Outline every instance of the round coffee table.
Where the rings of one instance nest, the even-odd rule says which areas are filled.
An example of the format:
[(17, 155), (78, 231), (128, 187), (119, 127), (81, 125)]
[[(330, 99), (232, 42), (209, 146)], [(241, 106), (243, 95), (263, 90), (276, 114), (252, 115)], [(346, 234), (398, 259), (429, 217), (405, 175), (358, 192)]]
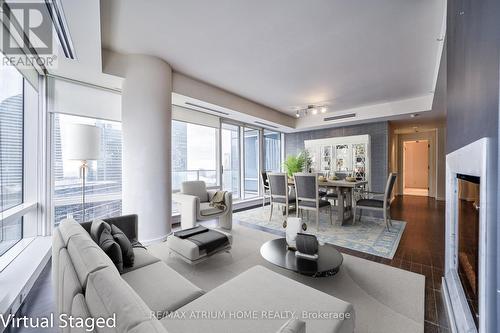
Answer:
[(343, 261), (343, 255), (331, 245), (323, 245), (319, 246), (318, 253), (319, 257), (318, 260), (312, 260), (296, 257), (295, 252), (287, 249), (286, 238), (279, 238), (267, 242), (261, 246), (260, 252), (263, 258), (269, 262), (283, 268), (305, 275), (315, 277), (322, 277), (333, 276), (338, 272)]

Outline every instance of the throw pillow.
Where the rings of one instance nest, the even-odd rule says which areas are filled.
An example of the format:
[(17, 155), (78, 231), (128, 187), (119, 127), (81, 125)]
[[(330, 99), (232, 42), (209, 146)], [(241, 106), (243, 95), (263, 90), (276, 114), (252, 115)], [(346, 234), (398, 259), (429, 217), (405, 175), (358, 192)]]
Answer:
[(134, 263), (134, 254), (133, 247), (130, 241), (127, 236), (123, 232), (123, 231), (114, 225), (111, 225), (111, 233), (114, 239), (119, 245), (121, 249), (123, 259), (123, 263), (125, 267), (132, 267)]
[(91, 237), (95, 242), (99, 244), (100, 236), (103, 230), (106, 229), (111, 230), (111, 229), (110, 225), (106, 222), (100, 219), (94, 219), (91, 225), (90, 232)]
[(100, 236), (98, 244), (101, 248), (110, 258), (115, 265), (119, 272), (122, 273), (123, 271), (123, 262), (122, 251), (118, 243), (114, 239), (111, 233), (110, 229), (104, 228)]

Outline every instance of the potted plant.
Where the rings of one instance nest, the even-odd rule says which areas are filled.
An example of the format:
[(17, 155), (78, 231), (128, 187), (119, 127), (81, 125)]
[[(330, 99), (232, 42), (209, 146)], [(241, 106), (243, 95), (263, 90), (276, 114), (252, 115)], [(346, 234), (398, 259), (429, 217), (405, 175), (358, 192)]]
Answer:
[(304, 165), (304, 158), (300, 154), (298, 155), (289, 155), (283, 163), (284, 169), (287, 174), (289, 178), (292, 178), (294, 173), (302, 172)]
[(285, 170), (289, 178), (292, 178), (294, 173), (303, 172), (309, 172), (312, 164), (312, 160), (308, 151), (305, 150), (297, 155), (289, 155), (286, 159), (283, 164)]

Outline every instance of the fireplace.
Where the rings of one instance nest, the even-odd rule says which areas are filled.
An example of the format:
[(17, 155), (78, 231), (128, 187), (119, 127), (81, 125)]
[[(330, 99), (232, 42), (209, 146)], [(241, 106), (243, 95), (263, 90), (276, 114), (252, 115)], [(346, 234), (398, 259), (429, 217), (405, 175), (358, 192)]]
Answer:
[(445, 269), (442, 286), (442, 291), (452, 332), (475, 332), (484, 333), (493, 331), (495, 314), (496, 293), (490, 292), (496, 290), (495, 270), (496, 250), (495, 243), (487, 240), (496, 232), (496, 219), (494, 202), (496, 195), (490, 183), (496, 182), (497, 176), (493, 172), (494, 159), (496, 155), (488, 138), (483, 138), (446, 155), (446, 202)]
[(467, 302), (476, 326), (478, 327), (479, 318), (478, 303), (479, 253), (479, 218), (480, 196), (480, 178), (475, 176), (457, 174), (457, 198), (458, 220), (458, 273)]

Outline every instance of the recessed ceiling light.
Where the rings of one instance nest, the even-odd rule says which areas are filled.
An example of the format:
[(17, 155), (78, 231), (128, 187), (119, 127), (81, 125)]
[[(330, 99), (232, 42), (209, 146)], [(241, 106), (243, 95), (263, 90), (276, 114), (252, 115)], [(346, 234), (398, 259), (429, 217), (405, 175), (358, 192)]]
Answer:
[(411, 114), (411, 118), (415, 118), (419, 116), (419, 114), (415, 113), (416, 114)]

